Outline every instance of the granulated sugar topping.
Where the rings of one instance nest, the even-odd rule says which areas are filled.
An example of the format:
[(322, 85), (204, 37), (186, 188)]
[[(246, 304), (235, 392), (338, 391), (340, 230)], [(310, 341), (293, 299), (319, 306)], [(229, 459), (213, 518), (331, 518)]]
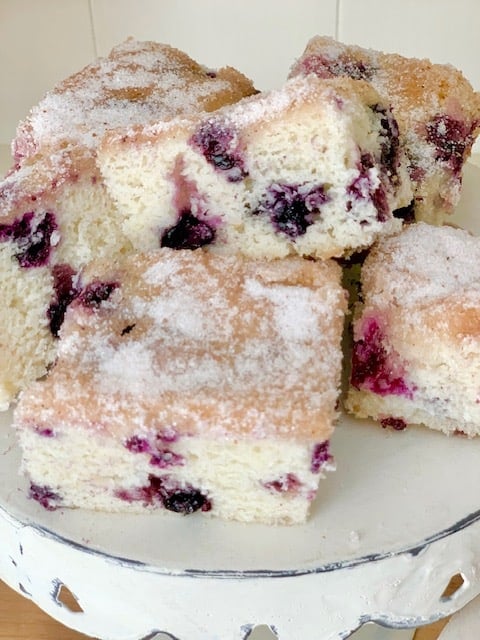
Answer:
[(439, 227), (423, 223), (419, 223), (405, 228), (402, 233), (381, 242), (365, 265), (365, 278), (377, 282), (369, 299), (372, 303), (385, 304), (392, 300), (400, 305), (411, 305), (445, 297), (460, 292), (463, 288), (480, 293), (480, 238), (474, 236), (464, 230), (446, 226)]
[(60, 84), (46, 95), (19, 127), (14, 145), (20, 157), (43, 145), (53, 146), (64, 140), (73, 145), (79, 144), (94, 149), (99, 143), (104, 133), (109, 130), (147, 123), (201, 110), (204, 99), (219, 93), (238, 93), (238, 98), (253, 91), (249, 81), (239, 73), (231, 70), (218, 76), (195, 62), (183, 53), (166, 45), (150, 42), (140, 42), (131, 39), (114, 48), (108, 57), (102, 58)]
[[(129, 411), (129, 419), (143, 409), (172, 422), (184, 421), (187, 429), (249, 429), (254, 425), (261, 433), (291, 428), (293, 416), (299, 413), (304, 417), (295, 421), (296, 428), (310, 430), (324, 427), (319, 415), (333, 415), (339, 380), (341, 361), (340, 340), (345, 301), (339, 282), (340, 271), (337, 265), (294, 258), (276, 262), (250, 261), (232, 256), (218, 256), (200, 251), (162, 251), (130, 257), (111, 270), (95, 272), (95, 279), (119, 282), (113, 295), (93, 311), (78, 304), (70, 307), (62, 332), (63, 349), (49, 379), (51, 384), (68, 385), (71, 375), (81, 376), (108, 415)], [(100, 415), (95, 423), (104, 423)]]

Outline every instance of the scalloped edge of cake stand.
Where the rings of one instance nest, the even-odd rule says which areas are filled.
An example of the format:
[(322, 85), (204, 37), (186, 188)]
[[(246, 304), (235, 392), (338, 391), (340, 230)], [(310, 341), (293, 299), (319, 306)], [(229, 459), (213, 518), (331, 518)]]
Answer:
[[(368, 622), (395, 629), (412, 629), (455, 613), (480, 593), (480, 521), (475, 519), (454, 529), (444, 536), (411, 549), (354, 565), (284, 576), (261, 576), (165, 572), (146, 564), (126, 561), (64, 539), (49, 530), (18, 520), (0, 507), (0, 536), (3, 552), (0, 558), (0, 577), (13, 588), (32, 600), (48, 614), (66, 626), (88, 635), (108, 640), (145, 640), (163, 632), (176, 640), (245, 640), (257, 625), (269, 625), (280, 640), (323, 640), (344, 639)], [(59, 600), (59, 592), (62, 586), (72, 593), (82, 611), (76, 612)], [(452, 576), (460, 573), (464, 584), (452, 595), (444, 598), (443, 593)]]

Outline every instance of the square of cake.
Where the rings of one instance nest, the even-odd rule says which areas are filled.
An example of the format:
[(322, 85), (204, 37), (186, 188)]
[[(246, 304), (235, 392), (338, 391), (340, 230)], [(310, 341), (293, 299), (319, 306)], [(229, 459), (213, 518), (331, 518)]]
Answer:
[(71, 291), (71, 278), (88, 260), (119, 255), (132, 250), (131, 242), (123, 233), (121, 215), (106, 189), (96, 163), (96, 150), (105, 132), (111, 128), (168, 119), (181, 114), (211, 110), (256, 92), (250, 81), (237, 70), (226, 68), (215, 71), (204, 67), (179, 50), (163, 44), (130, 39), (114, 48), (108, 56), (100, 58), (51, 89), (19, 125), (12, 146), (12, 169), (0, 183), (0, 294), (5, 303), (0, 322), (0, 409), (6, 409), (21, 388), (44, 373), (55, 357), (56, 338)]
[(75, 292), (61, 330), (57, 360), (46, 378), (36, 382), (21, 394), (13, 419), (23, 454), (22, 468), (31, 481), (31, 496), (47, 508), (80, 507), (111, 511), (143, 512), (157, 509), (185, 513), (199, 510), (222, 518), (270, 523), (297, 523), (305, 520), (323, 472), (333, 465), (328, 443), (335, 426), (342, 360), (341, 339), (346, 301), (340, 282), (340, 268), (334, 261), (320, 262), (293, 257), (277, 261), (248, 260), (238, 256), (221, 256), (203, 251), (178, 251), (167, 248), (89, 265), (74, 282)]
[(480, 434), (480, 239), (463, 230), (447, 226), (440, 227), (419, 223), (407, 227), (399, 234), (378, 242), (370, 252), (361, 270), (361, 301), (353, 325), (353, 347), (350, 384), (346, 405), (348, 411), (361, 418), (371, 417), (381, 422), (383, 426), (403, 429), (410, 423), (422, 424), (447, 434), (460, 433), (472, 436)]
[(379, 236), (398, 230), (403, 222), (394, 213), (411, 203), (412, 195), (406, 157), (398, 139), (398, 127), (388, 105), (368, 83), (345, 78), (322, 80), (311, 76), (291, 79), (278, 89), (248, 97), (211, 113), (108, 133), (98, 151), (98, 163), (109, 193), (124, 216), (125, 234), (138, 250), (145, 250), (145, 238), (150, 238), (152, 249), (159, 246), (180, 249), (203, 247), (221, 253), (237, 252), (250, 257), (275, 259), (295, 255), (327, 259), (344, 255), (368, 246)]
[(308, 44), (305, 50), (291, 70), (291, 76), (304, 75), (314, 75), (321, 78), (346, 77), (369, 82), (390, 106), (398, 125), (401, 140), (409, 160), (409, 171), (414, 193), (412, 204), (397, 214), (406, 218), (420, 220), (435, 224), (442, 223), (453, 211), (460, 198), (463, 166), (469, 156), (480, 129), (480, 94), (474, 90), (461, 71), (448, 64), (433, 63), (429, 60), (406, 57), (395, 53), (386, 53), (340, 42), (330, 37), (315, 36)]

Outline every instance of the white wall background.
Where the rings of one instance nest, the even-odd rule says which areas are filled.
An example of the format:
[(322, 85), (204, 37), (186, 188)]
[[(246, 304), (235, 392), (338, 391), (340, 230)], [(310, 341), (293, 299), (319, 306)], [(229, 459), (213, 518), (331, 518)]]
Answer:
[(294, 59), (300, 55), (308, 39), (316, 34), (335, 35), (343, 41), (419, 57), (428, 57), (436, 62), (449, 62), (462, 69), (476, 89), (480, 89), (480, 0), (149, 0), (0, 0), (0, 144), (8, 144), (13, 137), (16, 124), (53, 84), (87, 64), (97, 55), (104, 55), (116, 44), (128, 36), (165, 42), (184, 50), (201, 63), (214, 67), (231, 64), (251, 77), (259, 88), (270, 88), (283, 82)]

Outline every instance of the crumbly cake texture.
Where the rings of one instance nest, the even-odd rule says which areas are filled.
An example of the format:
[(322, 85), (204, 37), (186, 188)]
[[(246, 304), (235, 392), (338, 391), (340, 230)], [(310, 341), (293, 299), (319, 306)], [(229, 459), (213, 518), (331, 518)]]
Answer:
[[(100, 147), (98, 163), (109, 192), (125, 219), (125, 233), (137, 249), (143, 250), (161, 246), (181, 249), (204, 247), (220, 253), (236, 251), (250, 257), (280, 258), (294, 254), (325, 259), (346, 254), (369, 245), (377, 236), (398, 230), (402, 222), (394, 213), (411, 203), (412, 194), (403, 151), (399, 143), (397, 123), (372, 86), (345, 78), (322, 80), (311, 77), (291, 79), (279, 89), (249, 97), (210, 114), (109, 133)], [(151, 246), (145, 247), (145, 238), (150, 238)]]
[(334, 429), (342, 359), (340, 344), (346, 301), (340, 282), (341, 268), (333, 261), (312, 261), (294, 257), (278, 261), (257, 261), (234, 256), (220, 256), (204, 251), (176, 251), (166, 248), (151, 253), (135, 254), (114, 263), (93, 263), (79, 276), (77, 296), (67, 310), (56, 362), (48, 376), (21, 393), (13, 420), (23, 453), (23, 470), (31, 479), (31, 495), (47, 508), (81, 507), (112, 511), (142, 512), (159, 509), (188, 513), (198, 510), (223, 518), (271, 523), (303, 523), (324, 471), (333, 466), (327, 443)]
[(387, 427), (402, 429), (410, 423), (421, 424), (448, 434), (461, 433), (471, 436), (480, 434), (480, 239), (463, 230), (445, 226), (440, 227), (420, 223), (406, 227), (399, 235), (380, 240), (371, 251), (362, 268), (361, 281), (362, 304), (353, 325), (354, 337), (350, 386), (346, 403), (347, 410), (361, 418), (372, 417)]
[(313, 74), (322, 78), (345, 76), (369, 82), (392, 107), (409, 160), (409, 171), (415, 194), (412, 206), (404, 211), (405, 217), (436, 224), (443, 223), (459, 201), (461, 191), (462, 169), (480, 129), (480, 97), (460, 71), (448, 64), (434, 64), (428, 60), (411, 58), (345, 44), (328, 37), (317, 36), (312, 39), (299, 59), (292, 68), (290, 76)]
[(121, 215), (107, 192), (96, 164), (96, 151), (99, 141), (109, 128), (161, 120), (201, 110), (210, 110), (255, 92), (251, 83), (240, 73), (229, 67), (216, 71), (206, 69), (178, 50), (158, 43), (129, 40), (112, 50), (108, 57), (100, 59), (64, 81), (47, 94), (20, 125), (12, 145), (14, 167), (0, 184), (0, 292), (7, 303), (0, 319), (0, 330), (3, 337), (0, 349), (0, 407), (5, 410), (21, 388), (44, 373), (55, 354), (55, 339), (65, 310), (73, 291), (73, 277), (80, 267), (91, 259), (125, 254), (132, 250), (132, 245), (123, 233)]

